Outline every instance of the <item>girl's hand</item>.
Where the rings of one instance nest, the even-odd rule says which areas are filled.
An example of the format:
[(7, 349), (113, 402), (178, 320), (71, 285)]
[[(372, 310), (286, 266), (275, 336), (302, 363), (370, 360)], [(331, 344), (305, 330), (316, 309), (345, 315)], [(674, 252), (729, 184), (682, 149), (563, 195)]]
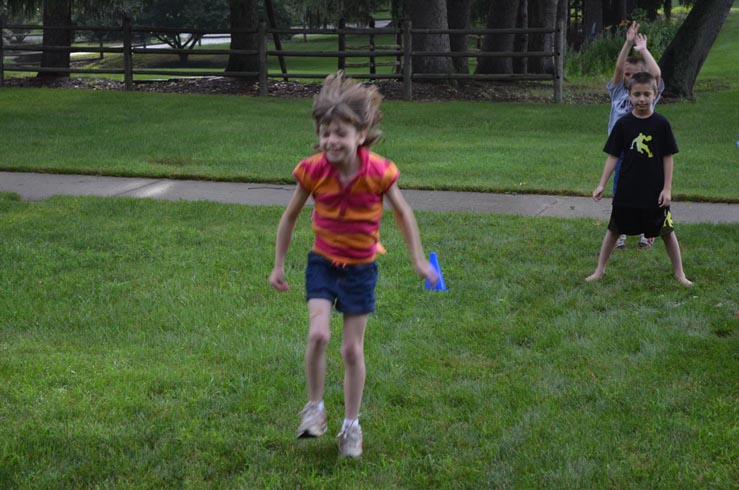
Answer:
[(660, 207), (666, 207), (670, 206), (671, 200), (671, 192), (668, 190), (663, 190), (660, 194), (659, 196), (658, 203)]
[(604, 187), (599, 185), (599, 186), (595, 188), (592, 194), (593, 199), (597, 202), (601, 200), (604, 189)]
[(269, 277), (269, 282), (273, 287), (279, 291), (287, 291), (291, 289), (286, 279), (285, 274), (283, 268), (275, 267), (272, 271)]
[(422, 262), (416, 265), (416, 272), (421, 276), (428, 280), (431, 286), (435, 286), (439, 279), (435, 269), (427, 260), (423, 260)]

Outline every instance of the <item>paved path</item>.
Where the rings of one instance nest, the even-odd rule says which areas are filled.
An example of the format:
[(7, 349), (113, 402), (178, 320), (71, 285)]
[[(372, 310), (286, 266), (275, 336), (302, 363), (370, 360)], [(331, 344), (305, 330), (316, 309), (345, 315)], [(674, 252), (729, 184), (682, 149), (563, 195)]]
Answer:
[[(0, 192), (11, 192), (19, 194), (24, 200), (41, 200), (56, 195), (91, 195), (95, 196), (153, 198), (171, 200), (198, 200), (249, 205), (285, 206), (294, 189), (294, 185), (283, 185), (141, 178), (130, 178), (32, 173), (0, 172)], [(587, 197), (520, 194), (502, 194), (467, 192), (427, 191), (404, 189), (403, 193), (413, 208), (420, 211), (452, 211), (562, 217), (591, 217), (605, 219), (610, 215), (611, 200), (605, 199), (598, 203)], [(676, 218), (679, 222), (739, 223), (739, 204), (676, 202), (671, 206)]]

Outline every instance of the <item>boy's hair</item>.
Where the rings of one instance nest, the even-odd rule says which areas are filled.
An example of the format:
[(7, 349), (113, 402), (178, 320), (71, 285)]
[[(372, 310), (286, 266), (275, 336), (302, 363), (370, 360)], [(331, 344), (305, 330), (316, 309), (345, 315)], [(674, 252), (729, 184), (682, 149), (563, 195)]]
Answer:
[(374, 127), (379, 123), (382, 117), (380, 109), (382, 98), (375, 86), (365, 86), (351, 79), (344, 78), (343, 70), (334, 75), (327, 76), (318, 95), (314, 96), (312, 116), (314, 121), (315, 129), (317, 133), (321, 125), (329, 123), (333, 120), (338, 119), (353, 125), (359, 130), (367, 130), (367, 135), (362, 146), (369, 146), (378, 140), (382, 133)]
[(657, 91), (657, 85), (655, 77), (651, 73), (644, 71), (634, 74), (631, 78), (627, 84), (627, 89), (630, 93), (632, 88), (635, 84), (650, 84), (655, 92)]
[(647, 66), (645, 61), (642, 57), (636, 56), (629, 56), (625, 61), (625, 63), (637, 65), (641, 65), (643, 67)]

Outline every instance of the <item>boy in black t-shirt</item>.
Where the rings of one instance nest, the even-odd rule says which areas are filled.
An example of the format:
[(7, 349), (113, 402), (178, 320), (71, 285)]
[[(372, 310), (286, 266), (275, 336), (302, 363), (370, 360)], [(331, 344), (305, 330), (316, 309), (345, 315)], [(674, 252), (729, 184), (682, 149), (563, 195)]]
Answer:
[(624, 156), (613, 204), (611, 218), (601, 248), (597, 266), (594, 273), (587, 277), (585, 281), (593, 281), (601, 278), (620, 234), (635, 235), (642, 233), (648, 238), (658, 236), (662, 237), (676, 277), (683, 285), (690, 286), (694, 284), (686, 278), (683, 268), (679, 244), (674, 231), (670, 209), (673, 166), (673, 156), (678, 150), (669, 122), (661, 115), (654, 112), (652, 106), (657, 90), (656, 82), (653, 76), (645, 71), (634, 75), (628, 84), (629, 96), (634, 107), (634, 111), (618, 120), (610, 134), (604, 150), (608, 155), (599, 184), (593, 192), (593, 199), (600, 201), (606, 184), (622, 151)]

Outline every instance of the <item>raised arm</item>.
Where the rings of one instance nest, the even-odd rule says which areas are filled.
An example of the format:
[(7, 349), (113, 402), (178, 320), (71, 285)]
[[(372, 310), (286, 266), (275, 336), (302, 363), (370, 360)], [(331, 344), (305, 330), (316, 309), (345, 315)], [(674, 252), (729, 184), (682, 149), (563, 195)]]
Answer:
[(418, 274), (425, 277), (431, 284), (435, 285), (438, 279), (436, 272), (425, 257), (422, 247), (419, 229), (413, 212), (396, 184), (393, 184), (385, 195), (392, 206), (394, 214), (402, 233), (412, 260), (415, 269)]
[(646, 71), (654, 76), (657, 84), (659, 86), (661, 75), (661, 70), (656, 60), (647, 48), (647, 37), (642, 34), (637, 34), (635, 41), (634, 49), (640, 53), (645, 63)]
[(612, 82), (614, 86), (623, 80), (623, 75), (624, 65), (631, 51), (634, 46), (637, 38), (639, 23), (633, 22), (627, 31), (626, 38), (616, 61)]
[(294, 192), (288, 205), (283, 213), (278, 226), (275, 251), (274, 266), (269, 278), (270, 284), (276, 289), (282, 291), (286, 291), (290, 289), (289, 285), (286, 279), (284, 269), (284, 264), (287, 252), (292, 239), (294, 228), (297, 220), (309, 196), (308, 192), (299, 185), (298, 185)]

